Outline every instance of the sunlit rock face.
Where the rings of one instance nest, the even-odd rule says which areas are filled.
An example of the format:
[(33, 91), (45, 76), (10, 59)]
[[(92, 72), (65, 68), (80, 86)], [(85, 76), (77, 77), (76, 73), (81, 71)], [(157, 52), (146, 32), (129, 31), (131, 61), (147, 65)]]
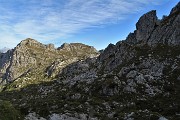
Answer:
[[(66, 45), (61, 45), (64, 47), (56, 49), (53, 44), (44, 45), (36, 40), (30, 38), (26, 38), (28, 39), (22, 41), (13, 49), (5, 53), (1, 53), (0, 66), (1, 75), (1, 79), (7, 81), (13, 81), (22, 76), (33, 70), (37, 69), (41, 69), (41, 70), (45, 69), (45, 67), (49, 66), (52, 64), (57, 63), (63, 64), (63, 65), (59, 66), (62, 67), (62, 68), (67, 65), (78, 60), (96, 56), (100, 53), (94, 48), (80, 43), (74, 43)], [(66, 61), (64, 64), (62, 62)], [(56, 69), (58, 69), (57, 66)]]

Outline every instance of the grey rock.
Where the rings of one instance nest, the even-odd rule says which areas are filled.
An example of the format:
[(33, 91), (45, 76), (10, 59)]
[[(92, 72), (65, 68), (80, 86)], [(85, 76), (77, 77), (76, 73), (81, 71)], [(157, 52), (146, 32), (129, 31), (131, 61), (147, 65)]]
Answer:
[(126, 39), (126, 42), (130, 44), (136, 44), (137, 43), (136, 34), (134, 33), (130, 33)]
[(115, 46), (114, 44), (109, 44), (106, 49), (101, 53), (103, 54), (100, 54), (99, 59), (101, 61), (105, 60), (112, 56), (114, 52)]
[(130, 71), (126, 76), (126, 78), (135, 78), (138, 74), (138, 72), (134, 70), (132, 71)]
[(139, 75), (135, 78), (135, 79), (138, 84), (144, 84), (146, 81), (143, 75), (141, 74)]
[(161, 20), (160, 24), (156, 28), (151, 35), (147, 43), (151, 46), (156, 46), (157, 44), (157, 43), (173, 46), (180, 45), (180, 40), (179, 42), (180, 36), (179, 37), (180, 32), (180, 28), (179, 23), (180, 22), (179, 5), (180, 3), (178, 3), (177, 6), (174, 7), (171, 12), (170, 15), (165, 18), (166, 19)]
[(180, 76), (178, 76), (177, 80), (179, 80), (180, 82)]
[[(90, 57), (92, 58), (98, 56), (99, 54), (97, 50), (94, 47), (85, 45), (80, 43), (64, 44), (61, 49), (56, 49), (53, 44), (44, 45), (36, 40), (29, 38), (27, 38), (19, 43), (15, 48), (5, 53), (1, 53), (0, 56), (1, 57), (0, 62), (0, 71), (1, 79), (6, 81), (8, 82), (13, 81), (17, 79), (22, 76), (26, 75), (29, 71), (29, 69), (31, 69), (35, 71), (39, 69), (41, 71), (46, 67), (48, 68), (44, 71), (46, 71), (46, 75), (50, 77), (55, 77), (63, 68), (69, 64), (70, 64), (79, 60), (85, 59)], [(51, 61), (55, 61), (52, 63), (51, 65)], [(49, 67), (47, 66), (50, 65)]]
[(157, 24), (158, 18), (157, 20), (156, 11), (154, 10), (151, 11), (145, 14), (141, 17), (140, 18), (136, 25), (136, 29), (138, 30), (135, 31), (137, 42), (143, 41), (147, 41), (150, 36), (155, 28), (155, 27)]

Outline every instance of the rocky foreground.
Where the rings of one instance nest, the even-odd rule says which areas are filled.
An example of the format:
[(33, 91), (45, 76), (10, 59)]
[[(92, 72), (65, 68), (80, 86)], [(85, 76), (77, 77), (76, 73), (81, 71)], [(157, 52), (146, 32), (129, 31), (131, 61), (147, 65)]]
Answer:
[(119, 42), (115, 45), (111, 44), (103, 51), (100, 53), (90, 46), (78, 43), (64, 44), (58, 48), (54, 48), (53, 44), (44, 45), (33, 39), (28, 38), (20, 43), (13, 49), (0, 54), (0, 102), (0, 119), (5, 120), (16, 120), (20, 119), (31, 120), (104, 120), (142, 120), (146, 119), (153, 120), (180, 120), (180, 32), (180, 2), (171, 11), (169, 15), (160, 20), (156, 17), (156, 11), (151, 11), (143, 15), (136, 24), (136, 30), (128, 35), (127, 39)]

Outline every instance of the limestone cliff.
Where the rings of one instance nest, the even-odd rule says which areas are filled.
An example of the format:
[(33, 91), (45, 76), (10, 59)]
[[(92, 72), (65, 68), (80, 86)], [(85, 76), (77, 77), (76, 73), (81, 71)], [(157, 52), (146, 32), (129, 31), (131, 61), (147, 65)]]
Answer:
[[(62, 68), (66, 65), (76, 61), (90, 57), (97, 56), (99, 53), (93, 47), (78, 43), (75, 43), (69, 44), (60, 48), (56, 49), (53, 44), (45, 45), (33, 39), (29, 38), (27, 39), (22, 41), (13, 49), (1, 54), (0, 64), (0, 68), (1, 80), (3, 83), (8, 82), (12, 82), (17, 79), (31, 72), (36, 72), (37, 74), (39, 73), (46, 75), (46, 73), (43, 73), (47, 67), (52, 66), (53, 66), (53, 64), (59, 62), (57, 63), (61, 64), (61, 68)], [(49, 71), (47, 71), (48, 73), (49, 75)]]

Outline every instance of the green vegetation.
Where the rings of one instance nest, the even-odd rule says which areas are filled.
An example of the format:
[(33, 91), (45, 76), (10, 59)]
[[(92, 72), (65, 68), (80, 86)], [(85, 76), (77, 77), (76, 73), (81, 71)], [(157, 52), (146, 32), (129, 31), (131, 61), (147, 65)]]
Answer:
[(11, 103), (7, 101), (4, 101), (0, 100), (0, 120), (22, 120), (22, 116), (19, 111), (15, 109)]

